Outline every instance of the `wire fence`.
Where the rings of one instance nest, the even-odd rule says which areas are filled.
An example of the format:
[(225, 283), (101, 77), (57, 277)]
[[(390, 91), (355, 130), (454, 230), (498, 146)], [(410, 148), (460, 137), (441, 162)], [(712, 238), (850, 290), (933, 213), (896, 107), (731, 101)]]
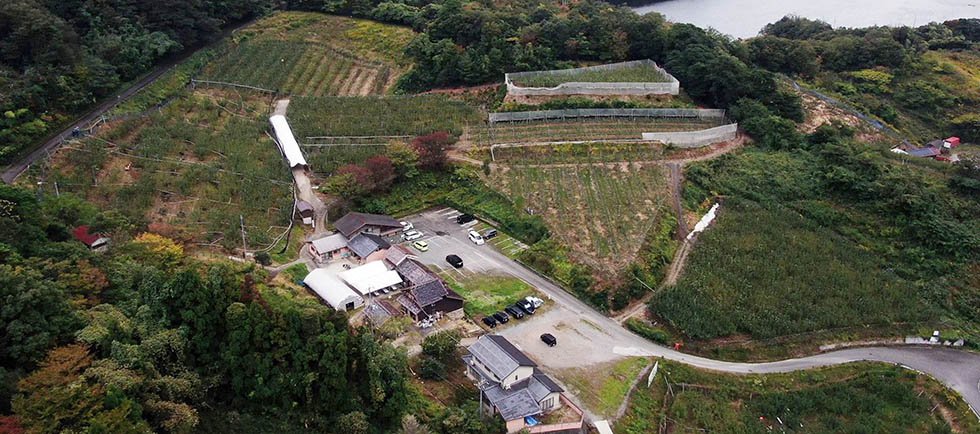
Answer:
[(617, 109), (570, 109), (490, 113), (488, 119), (490, 124), (501, 122), (513, 122), (543, 120), (561, 120), (590, 117), (595, 118), (684, 118), (704, 120), (715, 119), (725, 119), (727, 113), (722, 109), (697, 109), (675, 108), (627, 108)]
[[(680, 90), (680, 82), (652, 60), (640, 60), (562, 70), (532, 71), (505, 74), (505, 81), (509, 94), (527, 96), (593, 95), (678, 95)], [(570, 81), (559, 84), (553, 87), (539, 87), (521, 86), (515, 83), (523, 80), (532, 82), (544, 78), (559, 78), (566, 77), (570, 80), (575, 80), (576, 76), (600, 74), (606, 72), (613, 74), (617, 71), (641, 67), (652, 68), (655, 73), (661, 77), (662, 81), (629, 82), (577, 81)]]
[(656, 141), (682, 148), (692, 148), (704, 146), (714, 143), (736, 139), (737, 123), (733, 123), (712, 128), (697, 131), (675, 132), (660, 132), (642, 133), (643, 140), (648, 141)]

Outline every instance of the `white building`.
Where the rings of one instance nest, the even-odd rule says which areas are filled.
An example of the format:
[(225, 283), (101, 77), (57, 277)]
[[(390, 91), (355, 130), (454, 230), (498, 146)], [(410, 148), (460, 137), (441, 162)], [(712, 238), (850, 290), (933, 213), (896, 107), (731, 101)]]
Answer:
[(289, 163), (290, 169), (299, 166), (306, 168), (308, 165), (292, 132), (285, 117), (281, 115), (275, 115), (269, 118), (272, 125), (277, 139), (283, 153)]
[(349, 311), (354, 309), (364, 304), (363, 298), (355, 292), (336, 276), (332, 274), (325, 269), (316, 269), (308, 274), (302, 281), (321, 298), (336, 310)]
[(367, 263), (358, 267), (339, 273), (338, 277), (356, 290), (363, 296), (367, 296), (377, 292), (393, 288), (399, 285), (403, 282), (397, 271), (388, 269), (382, 260)]

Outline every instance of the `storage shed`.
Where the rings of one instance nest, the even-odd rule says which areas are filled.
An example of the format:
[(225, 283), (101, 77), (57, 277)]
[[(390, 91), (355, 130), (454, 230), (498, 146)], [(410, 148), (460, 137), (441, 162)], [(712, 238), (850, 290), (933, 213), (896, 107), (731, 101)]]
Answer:
[(325, 269), (316, 269), (308, 274), (303, 280), (304, 284), (313, 291), (330, 306), (337, 310), (347, 311), (352, 310), (364, 304), (364, 300), (342, 281), (336, 276), (332, 274)]
[(381, 291), (396, 287), (402, 283), (402, 279), (395, 270), (388, 270), (383, 261), (374, 261), (338, 274), (339, 278), (358, 291), (362, 296), (366, 296)]

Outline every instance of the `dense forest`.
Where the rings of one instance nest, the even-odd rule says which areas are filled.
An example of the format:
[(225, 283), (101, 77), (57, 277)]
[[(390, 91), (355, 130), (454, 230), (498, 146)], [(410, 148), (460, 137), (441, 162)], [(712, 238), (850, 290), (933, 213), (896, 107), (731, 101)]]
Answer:
[(268, 0), (174, 0), (168, 1), (10, 0), (0, 8), (0, 88), (0, 162), (7, 162), (20, 151), (60, 127), (118, 89), (122, 84), (135, 79), (168, 57), (199, 46), (218, 37), (222, 28), (267, 13), (274, 4)]

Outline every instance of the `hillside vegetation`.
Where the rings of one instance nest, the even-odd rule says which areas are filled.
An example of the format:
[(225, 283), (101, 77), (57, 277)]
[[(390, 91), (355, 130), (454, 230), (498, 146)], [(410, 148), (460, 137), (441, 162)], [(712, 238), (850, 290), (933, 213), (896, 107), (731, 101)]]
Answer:
[(303, 12), (280, 12), (237, 31), (223, 49), (227, 52), (206, 67), (199, 76), (204, 79), (253, 86), (291, 95), (361, 95), (385, 93), (409, 64), (402, 52), (414, 35), (409, 29), (367, 21)]
[(648, 389), (643, 382), (632, 395), (627, 412), (614, 426), (617, 433), (636, 434), (656, 432), (701, 431), (724, 433), (759, 433), (782, 432), (832, 433), (847, 432), (931, 433), (976, 432), (980, 425), (963, 400), (945, 393), (942, 385), (930, 378), (898, 367), (875, 364), (855, 364), (788, 374), (736, 376), (697, 370), (678, 363), (661, 361), (657, 378)]

